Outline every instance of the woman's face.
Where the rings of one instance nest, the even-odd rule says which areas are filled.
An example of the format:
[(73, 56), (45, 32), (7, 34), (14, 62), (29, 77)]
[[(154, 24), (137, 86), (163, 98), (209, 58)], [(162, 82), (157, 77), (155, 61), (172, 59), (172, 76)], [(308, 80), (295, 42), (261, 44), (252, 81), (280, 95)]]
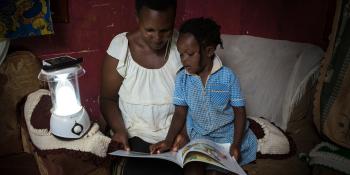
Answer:
[(169, 40), (172, 36), (173, 29), (174, 25), (175, 15), (174, 9), (170, 8), (164, 11), (158, 11), (150, 9), (146, 7), (142, 7), (139, 14), (138, 19), (139, 25), (139, 29), (143, 38), (143, 39), (152, 49), (157, 50), (164, 48)]
[(189, 33), (184, 33), (179, 35), (179, 37), (177, 41), (177, 48), (180, 54), (181, 60), (182, 63), (187, 72), (191, 73), (192, 74), (198, 74), (203, 70), (204, 66), (202, 61), (201, 60), (201, 50), (199, 45), (197, 41), (193, 35)]

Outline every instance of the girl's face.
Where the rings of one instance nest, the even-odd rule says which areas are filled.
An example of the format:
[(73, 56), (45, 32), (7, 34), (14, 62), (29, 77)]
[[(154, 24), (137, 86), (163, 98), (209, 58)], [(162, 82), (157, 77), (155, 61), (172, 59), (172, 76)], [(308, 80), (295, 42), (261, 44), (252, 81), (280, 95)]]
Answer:
[(169, 40), (172, 36), (173, 29), (174, 25), (175, 13), (173, 9), (171, 8), (166, 9), (168, 10), (162, 11), (158, 11), (150, 9), (146, 7), (142, 7), (138, 16), (139, 30), (143, 39), (152, 49), (157, 50), (164, 48)]
[(201, 51), (200, 46), (195, 38), (192, 34), (188, 33), (181, 33), (177, 41), (177, 48), (180, 54), (181, 60), (182, 63), (187, 72), (191, 73), (192, 74), (197, 74), (201, 73), (207, 64), (209, 59), (207, 58), (205, 53)]

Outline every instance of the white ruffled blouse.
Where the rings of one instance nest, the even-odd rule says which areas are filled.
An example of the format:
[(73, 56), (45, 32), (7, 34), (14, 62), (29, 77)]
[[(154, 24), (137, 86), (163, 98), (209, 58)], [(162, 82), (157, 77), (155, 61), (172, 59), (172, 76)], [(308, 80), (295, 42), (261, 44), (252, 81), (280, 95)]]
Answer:
[(177, 51), (176, 44), (176, 35), (174, 34), (170, 47), (167, 61), (160, 69), (148, 69), (143, 67), (134, 61), (130, 53), (128, 46), (128, 40), (125, 33), (121, 33), (113, 38), (107, 51), (109, 55), (119, 60), (118, 64), (116, 68), (118, 72), (124, 79), (119, 91), (119, 106), (127, 129), (130, 137), (137, 136), (148, 142), (153, 143), (163, 140), (165, 138), (169, 128), (174, 111), (174, 107), (172, 102), (172, 98), (175, 84), (175, 78), (177, 71), (182, 67), (180, 57)]

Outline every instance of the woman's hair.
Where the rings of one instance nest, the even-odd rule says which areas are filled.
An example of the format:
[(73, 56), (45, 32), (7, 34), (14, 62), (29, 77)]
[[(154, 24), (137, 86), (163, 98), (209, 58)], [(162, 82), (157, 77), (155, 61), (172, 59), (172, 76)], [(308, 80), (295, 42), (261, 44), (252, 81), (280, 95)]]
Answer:
[(223, 48), (222, 41), (220, 35), (220, 28), (221, 28), (216, 22), (209, 18), (205, 18), (201, 17), (200, 18), (196, 18), (190, 19), (184, 22), (181, 26), (179, 32), (182, 33), (189, 33), (193, 35), (197, 41), (200, 46), (201, 47), (205, 47), (210, 45), (214, 45), (215, 47), (219, 44), (221, 48)]
[(153, 10), (162, 11), (167, 10), (169, 8), (173, 8), (176, 13), (177, 4), (177, 0), (135, 0), (135, 6), (137, 14), (138, 16), (140, 12), (142, 7), (146, 7)]

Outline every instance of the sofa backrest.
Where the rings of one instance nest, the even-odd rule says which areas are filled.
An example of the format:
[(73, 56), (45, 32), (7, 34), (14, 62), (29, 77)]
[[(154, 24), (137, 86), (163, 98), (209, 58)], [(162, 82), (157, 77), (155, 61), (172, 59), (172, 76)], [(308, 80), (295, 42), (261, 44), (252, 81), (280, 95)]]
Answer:
[(294, 106), (302, 96), (306, 85), (309, 80), (317, 76), (320, 60), (323, 55), (322, 49), (316, 46), (310, 44), (293, 42), (281, 40), (276, 40), (250, 36), (244, 35), (222, 35), (224, 49), (217, 48), (217, 53), (220, 57), (224, 65), (230, 67), (238, 76), (240, 80), (242, 90), (245, 95), (247, 103), (246, 106), (248, 116), (256, 116), (266, 118), (281, 128), (285, 130)]

